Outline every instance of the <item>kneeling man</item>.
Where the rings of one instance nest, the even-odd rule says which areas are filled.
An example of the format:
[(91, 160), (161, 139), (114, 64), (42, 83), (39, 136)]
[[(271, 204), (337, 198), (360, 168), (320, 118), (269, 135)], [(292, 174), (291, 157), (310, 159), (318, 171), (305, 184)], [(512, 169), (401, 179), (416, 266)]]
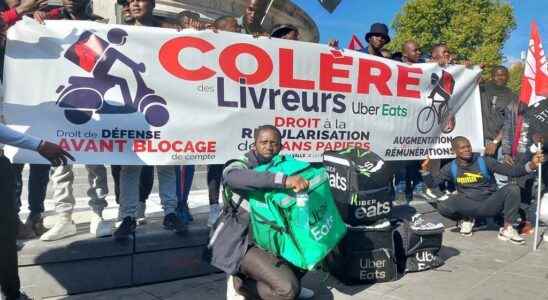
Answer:
[(520, 191), (518, 186), (514, 184), (509, 184), (498, 190), (493, 174), (496, 173), (512, 177), (522, 176), (528, 173), (534, 172), (543, 161), (542, 152), (533, 156), (532, 160), (524, 165), (509, 166), (501, 163), (490, 157), (485, 157), (472, 152), (471, 144), (467, 138), (460, 136), (453, 139), (452, 146), (456, 159), (444, 166), (441, 170), (438, 178), (434, 178), (430, 172), (430, 159), (423, 161), (421, 165), (421, 173), (426, 185), (431, 188), (444, 181), (452, 181), (456, 184), (457, 194), (451, 195), (448, 199), (435, 203), (440, 214), (448, 218), (456, 220), (465, 220), (461, 224), (461, 233), (471, 235), (475, 217), (492, 217), (502, 214), (504, 218), (504, 225), (499, 231), (499, 239), (523, 245), (524, 240), (512, 226), (518, 215), (518, 211), (520, 203)]

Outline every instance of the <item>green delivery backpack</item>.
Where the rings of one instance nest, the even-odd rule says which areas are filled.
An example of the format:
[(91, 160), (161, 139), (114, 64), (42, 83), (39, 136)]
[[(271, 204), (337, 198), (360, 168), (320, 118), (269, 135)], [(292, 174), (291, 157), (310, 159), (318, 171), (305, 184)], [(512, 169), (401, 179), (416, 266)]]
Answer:
[(324, 168), (314, 168), (307, 162), (295, 160), (292, 156), (276, 155), (269, 164), (261, 165), (254, 169), (259, 172), (269, 171), (275, 173), (280, 172), (288, 176), (297, 174), (309, 181), (307, 208), (308, 214), (309, 228), (297, 226), (297, 217), (296, 194), (289, 190), (273, 190), (266, 192), (249, 192), (249, 200), (251, 215), (251, 223), (254, 239), (258, 246), (284, 259), (302, 269), (311, 270), (328, 255), (331, 250), (335, 248), (346, 232), (346, 227), (337, 209), (330, 190), (328, 174)]

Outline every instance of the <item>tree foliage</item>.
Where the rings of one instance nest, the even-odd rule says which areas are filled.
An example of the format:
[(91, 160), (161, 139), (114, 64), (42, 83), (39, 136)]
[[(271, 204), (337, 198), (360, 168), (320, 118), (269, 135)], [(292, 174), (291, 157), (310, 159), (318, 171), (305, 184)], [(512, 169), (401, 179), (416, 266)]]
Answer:
[(501, 51), (505, 40), (509, 37), (509, 33), (516, 27), (513, 9), (508, 3), (495, 0), (409, 0), (402, 8), (395, 18), (392, 25), (396, 32), (394, 39), (388, 46), (393, 51), (400, 51), (404, 42), (408, 40), (415, 40), (421, 47), (422, 53), (429, 53), (433, 45), (439, 43), (446, 43), (459, 60), (468, 60), (478, 64), (483, 63), (489, 66), (501, 64), (503, 56)]
[(519, 63), (512, 65), (509, 69), (509, 77), (508, 86), (511, 90), (517, 94), (519, 94), (521, 85), (521, 81), (524, 71), (524, 64), (520, 63)]

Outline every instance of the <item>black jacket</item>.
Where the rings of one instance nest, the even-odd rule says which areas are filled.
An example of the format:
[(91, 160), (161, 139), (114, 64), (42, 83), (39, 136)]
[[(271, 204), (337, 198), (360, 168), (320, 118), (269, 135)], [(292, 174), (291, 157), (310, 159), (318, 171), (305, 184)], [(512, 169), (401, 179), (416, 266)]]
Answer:
[(464, 195), (470, 199), (480, 201), (497, 190), (497, 185), (493, 174), (496, 173), (512, 177), (522, 176), (532, 172), (528, 164), (522, 165), (515, 164), (511, 167), (505, 164), (499, 162), (491, 157), (484, 156), (483, 159), (490, 174), (490, 178), (486, 178), (481, 171), (477, 160), (480, 154), (474, 153), (473, 162), (467, 165), (457, 165), (456, 179), (451, 173), (451, 168), (452, 162), (445, 165), (440, 171), (439, 177), (435, 178), (428, 172), (422, 172), (423, 178), (426, 185), (430, 188), (434, 187), (445, 181), (450, 181), (455, 183), (458, 193)]

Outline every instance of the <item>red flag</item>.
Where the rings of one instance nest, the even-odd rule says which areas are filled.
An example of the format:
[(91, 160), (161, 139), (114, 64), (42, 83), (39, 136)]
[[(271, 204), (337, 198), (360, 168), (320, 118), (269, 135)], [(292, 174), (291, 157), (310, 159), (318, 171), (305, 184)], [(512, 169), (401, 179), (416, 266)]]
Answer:
[(531, 23), (531, 36), (527, 53), (524, 72), (521, 83), (520, 97), (520, 101), (529, 106), (539, 101), (548, 95), (548, 68), (537, 24), (534, 22)]
[(349, 49), (359, 51), (363, 49), (364, 49), (364, 47), (362, 43), (360, 42), (359, 38), (355, 35), (353, 35), (352, 38), (347, 47)]
[[(519, 99), (525, 105), (530, 106), (538, 102), (548, 96), (548, 67), (540, 36), (536, 22), (531, 22), (531, 35), (525, 64), (524, 73), (521, 82), (521, 86)], [(523, 121), (523, 116), (518, 116), (518, 117), (512, 149), (514, 156), (517, 152), (518, 145), (524, 137), (521, 137)]]

